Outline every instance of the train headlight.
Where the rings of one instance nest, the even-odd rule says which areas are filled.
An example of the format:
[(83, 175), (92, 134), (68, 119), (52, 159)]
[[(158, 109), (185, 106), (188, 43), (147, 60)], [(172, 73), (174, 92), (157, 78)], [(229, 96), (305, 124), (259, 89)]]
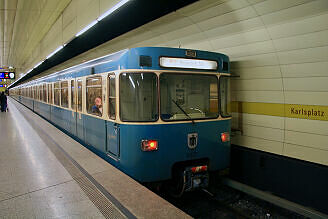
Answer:
[(230, 141), (230, 136), (228, 132), (223, 132), (225, 133), (221, 133), (221, 140), (222, 142), (226, 142)]
[(158, 141), (156, 140), (142, 140), (141, 143), (141, 149), (144, 151), (153, 151), (158, 150)]

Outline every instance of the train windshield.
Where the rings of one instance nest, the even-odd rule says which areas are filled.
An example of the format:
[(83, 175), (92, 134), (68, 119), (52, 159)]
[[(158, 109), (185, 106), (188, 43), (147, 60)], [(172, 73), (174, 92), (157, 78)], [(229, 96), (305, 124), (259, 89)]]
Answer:
[(158, 120), (158, 91), (157, 78), (156, 74), (152, 73), (124, 73), (120, 75), (120, 114), (122, 122), (123, 121), (148, 122)]
[(160, 77), (160, 96), (161, 114), (161, 118), (165, 121), (183, 120), (204, 119), (216, 118), (219, 116), (218, 101), (218, 80), (216, 75), (187, 74), (181, 74), (163, 73)]

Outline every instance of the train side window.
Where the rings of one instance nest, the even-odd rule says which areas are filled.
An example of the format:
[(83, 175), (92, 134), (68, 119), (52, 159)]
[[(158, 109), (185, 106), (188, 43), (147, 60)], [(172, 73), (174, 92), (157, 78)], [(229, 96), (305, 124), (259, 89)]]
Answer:
[(101, 76), (97, 76), (95, 77), (91, 77), (87, 78), (86, 83), (86, 101), (87, 113), (89, 113), (98, 116), (102, 116), (103, 111), (102, 102), (102, 81)]
[(71, 80), (71, 107), (75, 112), (76, 108), (76, 99), (75, 95), (76, 97), (75, 92), (76, 92), (75, 89), (75, 81), (73, 80)]
[(230, 78), (225, 76), (221, 76), (219, 80), (219, 90), (220, 104), (220, 108), (221, 116), (224, 117), (230, 117), (231, 115), (231, 108), (230, 89)]
[(60, 105), (60, 91), (59, 82), (56, 82), (54, 85), (54, 104), (58, 106)]
[(109, 101), (108, 112), (109, 118), (114, 119), (116, 118), (116, 88), (115, 79), (115, 75), (113, 74), (114, 75), (109, 75), (109, 79), (108, 77), (109, 83)]
[(52, 84), (48, 84), (48, 100), (49, 104), (53, 104), (52, 97)]
[(80, 79), (78, 80), (77, 81), (77, 109), (80, 113), (82, 110), (82, 80)]
[(33, 86), (33, 99), (36, 100), (37, 98), (37, 91), (36, 86)]
[(37, 84), (35, 87), (36, 90), (36, 94), (35, 99), (38, 100), (39, 98), (39, 88)]
[(43, 102), (47, 102), (47, 85), (45, 84), (42, 85), (43, 89)]
[(66, 81), (62, 81), (61, 84), (61, 106), (67, 108), (68, 108), (68, 82)]
[(38, 88), (39, 93), (38, 91), (39, 94), (38, 99), (40, 102), (42, 99), (42, 85), (39, 85)]

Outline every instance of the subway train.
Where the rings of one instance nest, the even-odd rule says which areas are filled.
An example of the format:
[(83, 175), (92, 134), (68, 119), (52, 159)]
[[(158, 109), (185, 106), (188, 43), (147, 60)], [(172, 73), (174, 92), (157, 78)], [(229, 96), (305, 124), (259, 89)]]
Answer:
[(147, 183), (170, 182), (176, 194), (208, 186), (209, 180), (209, 172), (226, 169), (229, 165), (230, 159), (230, 143), (231, 121), (229, 98), (230, 74), (229, 57), (223, 54), (211, 52), (176, 48), (154, 47), (142, 47), (127, 49), (104, 56), (37, 79), (32, 79), (9, 90), (12, 97), (44, 118), (119, 169), (141, 183)]

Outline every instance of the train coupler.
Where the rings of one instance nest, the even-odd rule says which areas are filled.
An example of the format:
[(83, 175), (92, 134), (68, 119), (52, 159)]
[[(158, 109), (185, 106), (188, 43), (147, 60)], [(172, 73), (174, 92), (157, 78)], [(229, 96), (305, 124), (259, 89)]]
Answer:
[(184, 171), (183, 176), (185, 180), (184, 179), (185, 185), (185, 191), (192, 191), (196, 189), (203, 188), (207, 188), (209, 184), (209, 175), (206, 164), (205, 166), (187, 167)]

